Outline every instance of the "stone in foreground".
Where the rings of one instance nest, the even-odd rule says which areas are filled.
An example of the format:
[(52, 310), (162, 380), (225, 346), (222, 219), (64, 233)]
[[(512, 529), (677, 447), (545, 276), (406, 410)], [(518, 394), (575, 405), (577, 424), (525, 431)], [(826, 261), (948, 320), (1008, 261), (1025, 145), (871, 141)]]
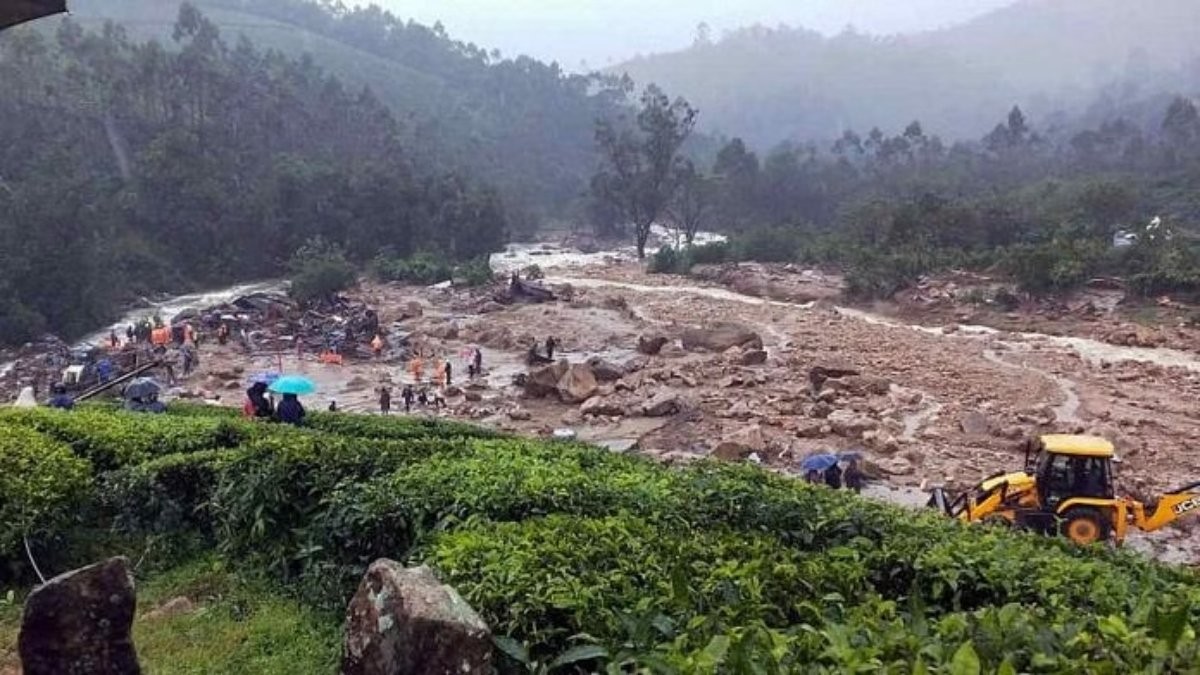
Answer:
[(341, 671), (343, 675), (484, 675), (492, 672), (490, 629), (453, 588), (443, 585), (428, 567), (406, 568), (394, 561), (381, 559), (372, 563), (349, 605)]
[(24, 675), (136, 675), (141, 673), (131, 635), (136, 603), (134, 585), (126, 557), (117, 557), (55, 577), (31, 593), (25, 605), (19, 641), (19, 651)]

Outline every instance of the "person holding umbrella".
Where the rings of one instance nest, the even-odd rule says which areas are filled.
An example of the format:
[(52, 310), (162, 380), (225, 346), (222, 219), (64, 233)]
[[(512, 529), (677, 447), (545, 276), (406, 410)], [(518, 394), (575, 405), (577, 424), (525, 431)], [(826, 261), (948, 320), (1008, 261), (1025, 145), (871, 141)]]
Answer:
[(275, 410), (275, 419), (282, 423), (299, 426), (303, 424), (306, 412), (297, 396), (316, 392), (316, 388), (312, 381), (306, 378), (297, 376), (283, 376), (272, 383), (269, 388), (272, 392), (281, 394), (283, 398)]

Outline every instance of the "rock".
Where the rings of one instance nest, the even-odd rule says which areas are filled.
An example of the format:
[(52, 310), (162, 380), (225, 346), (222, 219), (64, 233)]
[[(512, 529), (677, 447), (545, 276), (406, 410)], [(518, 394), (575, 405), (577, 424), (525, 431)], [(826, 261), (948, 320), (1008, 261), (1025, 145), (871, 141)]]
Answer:
[(401, 311), (399, 319), (401, 321), (417, 318), (421, 318), (423, 315), (423, 309), (420, 303), (414, 300), (405, 304)]
[(453, 588), (443, 585), (429, 568), (424, 566), (408, 569), (391, 560), (381, 559), (371, 564), (347, 610), (341, 673), (345, 675), (486, 675), (492, 673), (490, 629)]
[(598, 387), (597, 380), (588, 364), (574, 364), (569, 366), (556, 385), (556, 390), (561, 401), (568, 404), (578, 404), (587, 400), (596, 394)]
[(754, 413), (749, 404), (745, 401), (738, 401), (723, 412), (720, 416), (728, 418), (745, 419), (752, 417)]
[(878, 426), (877, 422), (867, 417), (858, 415), (852, 411), (846, 410), (835, 410), (828, 418), (828, 423), (835, 434), (848, 438), (859, 438), (863, 432), (875, 430)]
[(801, 424), (796, 430), (796, 436), (800, 438), (822, 438), (825, 434), (825, 424), (818, 421), (816, 422), (806, 422)]
[(145, 620), (159, 620), (189, 614), (195, 611), (194, 603), (188, 598), (184, 596), (180, 596), (170, 600), (158, 607), (146, 613), (143, 618)]
[(483, 398), (482, 393), (476, 390), (466, 390), (463, 394), (465, 400), (469, 402), (475, 403), (482, 402)]
[(915, 473), (915, 468), (910, 461), (902, 457), (890, 457), (878, 460), (876, 464), (882, 472), (895, 476), (907, 476)]
[(812, 407), (809, 413), (812, 418), (819, 419), (824, 419), (829, 417), (834, 410), (833, 406), (828, 402), (823, 400), (818, 400)]
[(457, 386), (452, 385), (446, 387), (444, 391), (446, 397), (450, 398), (459, 396), (463, 393), (462, 389)]
[(713, 451), (712, 456), (725, 461), (742, 461), (748, 458), (753, 453), (761, 453), (765, 451), (767, 444), (760, 425), (755, 424), (740, 429), (724, 437)]
[(976, 411), (972, 411), (963, 416), (959, 422), (959, 426), (964, 433), (974, 436), (986, 436), (991, 434), (992, 429), (992, 425), (988, 417), (983, 413)]
[(761, 338), (758, 334), (741, 324), (722, 322), (707, 328), (687, 329), (680, 335), (683, 348), (688, 351), (705, 350), (713, 352), (722, 353), (734, 346), (746, 349), (761, 350), (763, 346)]
[(130, 633), (136, 606), (134, 585), (126, 557), (117, 557), (55, 577), (32, 592), (26, 601), (19, 639), (19, 651), (24, 675), (59, 675), (73, 673), (96, 675), (137, 675), (140, 669)]
[(659, 356), (666, 358), (680, 358), (686, 356), (688, 352), (674, 342), (668, 342), (659, 353)]
[(614, 382), (619, 380), (626, 375), (626, 369), (622, 366), (598, 357), (592, 357), (587, 363), (598, 382)]
[(458, 338), (460, 333), (460, 328), (457, 322), (453, 321), (449, 321), (428, 328), (424, 331), (428, 336), (445, 340), (454, 340)]
[(820, 392), (826, 380), (861, 375), (859, 370), (848, 365), (834, 362), (827, 362), (812, 366), (809, 371), (809, 378), (811, 387), (814, 392)]
[(623, 417), (626, 413), (626, 408), (619, 402), (610, 398), (598, 397), (593, 397), (581, 404), (580, 413), (584, 415), (611, 417)]
[(751, 349), (753, 350), (744, 351), (740, 356), (737, 362), (743, 366), (751, 366), (762, 365), (766, 363), (768, 356), (767, 351), (760, 349)]
[(557, 392), (559, 382), (571, 367), (566, 360), (561, 360), (554, 364), (532, 369), (527, 374), (524, 386), (525, 395), (535, 398), (540, 398), (552, 395)]
[(663, 417), (675, 414), (681, 411), (683, 406), (679, 396), (671, 392), (663, 392), (652, 398), (642, 405), (642, 415), (649, 417)]
[(659, 335), (641, 335), (638, 339), (637, 348), (640, 353), (651, 356), (659, 354), (662, 349), (669, 341), (667, 337)]
[(527, 421), (531, 419), (532, 415), (528, 410), (521, 408), (516, 408), (508, 412), (508, 417), (515, 421)]
[(871, 395), (880, 396), (888, 394), (891, 387), (891, 381), (886, 378), (875, 376), (853, 375), (840, 378), (829, 378), (823, 384), (824, 389), (845, 392), (857, 396), (867, 396)]

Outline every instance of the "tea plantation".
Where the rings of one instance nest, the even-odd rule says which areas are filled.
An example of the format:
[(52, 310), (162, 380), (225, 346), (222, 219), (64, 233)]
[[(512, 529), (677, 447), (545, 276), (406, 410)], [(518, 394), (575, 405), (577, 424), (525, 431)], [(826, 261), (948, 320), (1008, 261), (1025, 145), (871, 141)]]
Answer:
[[(218, 408), (179, 408), (164, 416), (140, 416), (94, 408), (72, 411), (0, 411), (0, 587), (23, 593), (35, 580), (23, 547), (27, 538), (41, 567), (56, 573), (112, 553), (130, 556), (151, 579), (232, 569), (270, 602), (249, 613), (263, 618), (282, 612), (299, 627), (283, 644), (299, 663), (336, 664), (339, 614), (369, 562), (380, 557), (430, 565), (483, 615), (495, 631), (501, 673), (988, 673), (1200, 673), (1200, 576), (1106, 549), (1081, 550), (1056, 540), (954, 523), (788, 480), (751, 467), (704, 463), (680, 469), (584, 446), (513, 439), (461, 424), (316, 413), (305, 430), (255, 423)], [(207, 658), (246, 617), (244, 611), (206, 632), (215, 644), (188, 647)], [(268, 672), (261, 666), (223, 666), (241, 672)], [(0, 612), (10, 631), (15, 612)]]

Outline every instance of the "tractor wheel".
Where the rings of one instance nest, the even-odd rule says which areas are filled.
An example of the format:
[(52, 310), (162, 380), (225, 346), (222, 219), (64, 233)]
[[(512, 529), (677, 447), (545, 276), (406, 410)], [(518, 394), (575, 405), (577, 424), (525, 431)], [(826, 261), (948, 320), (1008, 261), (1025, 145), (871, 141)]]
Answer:
[(1111, 518), (1106, 516), (1101, 510), (1089, 507), (1073, 507), (1063, 514), (1062, 532), (1073, 542), (1080, 545), (1088, 545), (1106, 540), (1109, 536), (1111, 528)]

